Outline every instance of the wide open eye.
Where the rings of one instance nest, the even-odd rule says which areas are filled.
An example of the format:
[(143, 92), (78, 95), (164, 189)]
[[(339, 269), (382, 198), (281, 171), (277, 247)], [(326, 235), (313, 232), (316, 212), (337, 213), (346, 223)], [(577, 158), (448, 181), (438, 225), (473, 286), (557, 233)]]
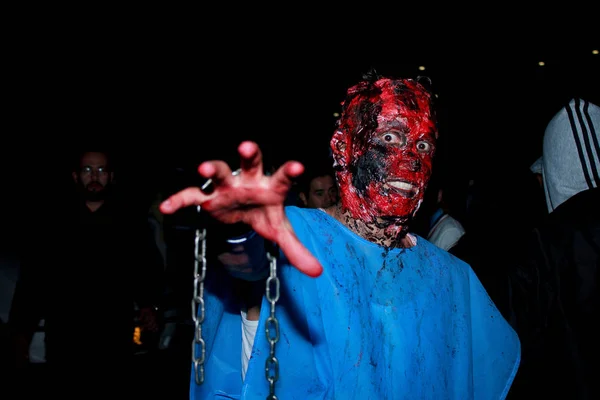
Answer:
[(430, 152), (433, 146), (428, 142), (424, 141), (418, 141), (416, 144), (417, 151), (421, 153), (426, 153)]
[(397, 145), (401, 147), (405, 146), (407, 142), (407, 140), (406, 135), (403, 134), (398, 132), (388, 131), (389, 132), (385, 132), (380, 135), (381, 138), (385, 143)]

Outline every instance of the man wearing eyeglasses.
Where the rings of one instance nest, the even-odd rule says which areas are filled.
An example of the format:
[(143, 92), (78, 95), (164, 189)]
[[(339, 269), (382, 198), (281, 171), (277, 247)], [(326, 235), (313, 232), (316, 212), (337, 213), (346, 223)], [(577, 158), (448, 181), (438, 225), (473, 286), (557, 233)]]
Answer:
[(109, 169), (109, 160), (106, 153), (100, 152), (86, 152), (81, 156), (81, 160), (76, 171), (72, 171), (72, 176), (85, 200), (85, 205), (91, 212), (95, 212), (103, 205), (114, 179), (114, 172)]
[[(97, 151), (87, 151), (80, 154), (71, 171), (76, 195), (71, 199), (58, 191), (52, 194), (58, 200), (53, 207), (46, 207), (36, 228), (40, 234), (33, 238), (32, 247), (25, 252), (9, 318), (10, 327), (15, 339), (17, 355), (21, 365), (27, 366), (27, 356), (32, 337), (41, 319), (45, 321), (45, 343), (48, 386), (43, 393), (51, 392), (63, 398), (80, 398), (92, 382), (99, 382), (98, 390), (123, 394), (123, 384), (132, 381), (134, 348), (133, 339), (134, 304), (138, 306), (140, 323), (145, 332), (156, 332), (157, 326), (154, 306), (159, 299), (161, 287), (162, 259), (158, 250), (145, 241), (148, 229), (145, 210), (123, 196), (116, 189), (114, 172), (109, 153)], [(22, 387), (26, 390), (33, 382), (25, 381)]]

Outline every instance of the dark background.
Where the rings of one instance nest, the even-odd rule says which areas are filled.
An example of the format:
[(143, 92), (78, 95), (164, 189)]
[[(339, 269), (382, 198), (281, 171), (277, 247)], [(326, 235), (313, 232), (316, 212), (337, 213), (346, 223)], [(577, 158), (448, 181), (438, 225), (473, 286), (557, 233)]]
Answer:
[[(590, 52), (600, 48), (596, 21), (586, 21), (593, 12), (572, 2), (557, 7), (558, 19), (550, 20), (540, 14), (526, 17), (520, 7), (498, 16), (502, 4), (488, 3), (472, 10), (452, 10), (440, 25), (430, 19), (438, 5), (425, 2), (418, 13), (380, 8), (372, 15), (359, 8), (349, 15), (324, 15), (322, 9), (308, 10), (295, 3), (285, 12), (266, 5), (224, 3), (229, 12), (217, 12), (212, 4), (201, 4), (199, 10), (177, 10), (173, 15), (156, 6), (148, 17), (149, 5), (131, 10), (101, 8), (85, 11), (51, 5), (51, 13), (33, 7), (23, 14), (6, 36), (3, 61), (6, 104), (1, 150), (0, 255), (39, 250), (37, 245), (59, 228), (48, 223), (71, 192), (70, 168), (73, 154), (82, 149), (109, 149), (117, 156), (118, 183), (145, 216), (149, 197), (158, 189), (174, 190), (198, 182), (194, 170), (203, 160), (224, 158), (237, 169), (236, 147), (244, 139), (258, 140), (268, 162), (276, 165), (290, 158), (308, 162), (319, 153), (326, 154), (339, 105), (347, 87), (356, 83), (372, 67), (381, 73), (401, 77), (429, 76), (438, 97), (440, 124), (437, 170), (458, 180), (485, 178), (511, 191), (510, 183), (501, 178), (520, 166), (529, 166), (541, 153), (541, 141), (546, 123), (571, 96), (583, 96), (600, 105), (599, 56)], [(188, 373), (180, 373), (181, 383), (167, 385), (187, 391)], [(6, 18), (15, 23), (15, 15), (7, 13)], [(280, 15), (298, 18), (292, 23)], [(567, 14), (576, 8), (576, 18)]]
[(546, 123), (570, 97), (580, 95), (600, 104), (599, 56), (591, 53), (600, 46), (594, 27), (578, 18), (575, 30), (565, 26), (522, 24), (518, 29), (510, 19), (493, 25), (487, 19), (472, 23), (454, 19), (451, 29), (425, 25), (415, 29), (394, 20), (380, 24), (393, 32), (369, 30), (361, 26), (343, 29), (340, 20), (331, 21), (333, 34), (319, 36), (308, 22), (286, 28), (281, 20), (272, 30), (249, 18), (243, 28), (232, 21), (215, 29), (172, 19), (161, 25), (157, 19), (141, 24), (139, 18), (128, 27), (126, 19), (120, 25), (95, 23), (86, 29), (87, 20), (78, 21), (79, 29), (57, 23), (47, 29), (37, 29), (22, 35), (27, 40), (14, 43), (14, 55), (8, 58), (10, 95), (7, 113), (13, 125), (6, 131), (2, 171), (6, 189), (3, 198), (6, 208), (5, 225), (39, 211), (49, 200), (55, 200), (69, 183), (70, 156), (80, 148), (109, 148), (118, 156), (121, 186), (127, 186), (133, 195), (143, 197), (164, 186), (175, 167), (193, 173), (202, 160), (223, 158), (237, 169), (236, 146), (244, 139), (258, 140), (268, 163), (277, 164), (291, 158), (306, 162), (319, 153), (327, 154), (335, 117), (347, 87), (359, 81), (368, 69), (399, 77), (429, 76), (438, 97), (440, 128), (438, 156), (447, 174), (463, 177), (486, 174), (492, 178), (515, 165), (530, 165), (541, 153), (541, 140)]
[[(599, 42), (581, 40), (565, 44), (521, 41), (517, 38), (498, 44), (490, 43), (485, 47), (464, 41), (450, 46), (396, 47), (393, 56), (382, 57), (357, 54), (347, 59), (330, 54), (306, 53), (299, 49), (296, 58), (286, 52), (254, 55), (249, 49), (221, 57), (195, 49), (195, 56), (167, 43), (151, 48), (98, 49), (78, 52), (65, 43), (46, 54), (41, 50), (38, 61), (45, 67), (32, 70), (28, 96), (37, 111), (24, 122), (41, 132), (51, 149), (68, 154), (73, 146), (99, 142), (121, 153), (120, 160), (136, 170), (161, 168), (165, 165), (195, 163), (204, 159), (225, 157), (236, 163), (235, 147), (244, 139), (257, 140), (276, 163), (291, 158), (303, 160), (317, 152), (327, 152), (334, 121), (333, 113), (338, 110), (346, 88), (360, 80), (362, 74), (373, 67), (380, 73), (404, 77), (429, 76), (438, 97), (442, 144), (448, 148), (449, 162), (464, 168), (502, 163), (510, 153), (510, 160), (532, 161), (538, 156), (545, 124), (570, 96), (583, 95), (597, 103), (599, 89), (598, 58), (590, 52)], [(426, 71), (418, 71), (418, 65), (426, 65)], [(547, 64), (543, 67), (536, 65), (541, 59)]]

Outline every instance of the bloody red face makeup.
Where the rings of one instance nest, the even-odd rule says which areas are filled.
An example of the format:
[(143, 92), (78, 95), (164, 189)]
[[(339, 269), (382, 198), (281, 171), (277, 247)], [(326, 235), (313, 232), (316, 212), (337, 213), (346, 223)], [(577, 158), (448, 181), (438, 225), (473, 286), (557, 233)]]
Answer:
[(416, 81), (407, 79), (402, 80), (380, 79), (373, 82), (362, 82), (348, 90), (348, 96), (343, 105), (343, 113), (331, 142), (332, 148), (338, 171), (339, 189), (343, 193), (342, 204), (354, 218), (367, 222), (403, 223), (412, 217), (420, 205), (430, 176), (437, 135), (436, 119), (432, 116), (430, 93)]

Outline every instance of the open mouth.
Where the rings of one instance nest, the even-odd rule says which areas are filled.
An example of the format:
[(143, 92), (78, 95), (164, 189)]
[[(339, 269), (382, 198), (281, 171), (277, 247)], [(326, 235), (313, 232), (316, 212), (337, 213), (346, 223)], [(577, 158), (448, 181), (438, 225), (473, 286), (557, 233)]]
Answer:
[(418, 194), (419, 188), (415, 185), (406, 181), (398, 180), (394, 180), (392, 181), (387, 181), (386, 186), (392, 190), (406, 197), (411, 198)]

